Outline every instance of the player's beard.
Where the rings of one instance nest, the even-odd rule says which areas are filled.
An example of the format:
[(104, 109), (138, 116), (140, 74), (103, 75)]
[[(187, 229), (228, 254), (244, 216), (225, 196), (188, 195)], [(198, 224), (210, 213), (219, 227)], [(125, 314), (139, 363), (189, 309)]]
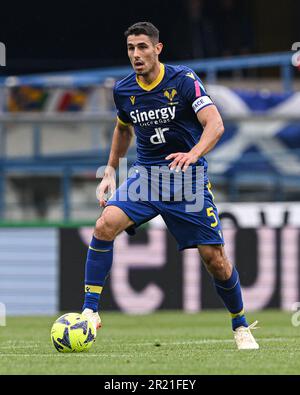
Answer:
[(136, 75), (139, 76), (143, 76), (148, 74), (148, 72), (142, 71), (137, 71), (135, 70)]
[[(135, 72), (137, 76), (144, 76), (148, 75), (149, 71), (149, 70), (146, 65), (144, 62), (143, 67), (143, 69), (142, 70), (138, 70), (134, 67)], [(146, 70), (145, 67), (145, 65), (146, 66)]]
[[(142, 76), (146, 78), (154, 69), (155, 67), (155, 62), (152, 62), (150, 67), (145, 67), (147, 68), (141, 71), (137, 71), (137, 70), (135, 71), (137, 76)], [(146, 65), (145, 62), (144, 64)]]
[(144, 59), (140, 59), (143, 64), (143, 68), (141, 70), (137, 70), (134, 65), (135, 61), (133, 58), (131, 61), (131, 63), (134, 70), (137, 76), (141, 76), (145, 78), (154, 70), (157, 61), (157, 57), (155, 53), (151, 53), (153, 54), (147, 56), (146, 60)]

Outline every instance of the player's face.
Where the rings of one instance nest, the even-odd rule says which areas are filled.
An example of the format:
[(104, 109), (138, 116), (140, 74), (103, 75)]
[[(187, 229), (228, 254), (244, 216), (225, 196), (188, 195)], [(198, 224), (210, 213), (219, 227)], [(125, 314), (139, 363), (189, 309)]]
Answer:
[(132, 35), (128, 36), (127, 41), (127, 45), (128, 55), (131, 63), (134, 70), (137, 75), (146, 75), (150, 73), (158, 62), (158, 56), (161, 52), (162, 48), (162, 44), (160, 43), (154, 44), (148, 36), (141, 34), (143, 35)]

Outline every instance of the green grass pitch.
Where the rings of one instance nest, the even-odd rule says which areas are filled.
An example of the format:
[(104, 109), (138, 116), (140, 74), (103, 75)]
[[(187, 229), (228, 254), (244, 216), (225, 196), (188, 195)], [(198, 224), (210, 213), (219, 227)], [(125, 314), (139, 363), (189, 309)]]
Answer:
[(115, 375), (136, 374), (293, 374), (300, 374), (300, 327), (294, 327), (291, 323), (291, 314), (275, 311), (267, 311), (248, 314), (248, 321), (258, 319), (260, 328), (254, 333), (260, 345), (260, 350), (242, 351), (236, 350), (231, 331), (228, 314), (224, 311), (208, 311), (195, 314), (186, 314), (179, 312), (157, 312), (151, 315), (131, 316), (120, 313), (102, 312), (103, 327), (98, 333), (96, 342), (87, 353), (59, 354), (50, 342), (50, 328), (56, 317), (14, 317), (8, 318), (6, 327), (0, 327), (0, 375), (5, 374), (111, 374)]

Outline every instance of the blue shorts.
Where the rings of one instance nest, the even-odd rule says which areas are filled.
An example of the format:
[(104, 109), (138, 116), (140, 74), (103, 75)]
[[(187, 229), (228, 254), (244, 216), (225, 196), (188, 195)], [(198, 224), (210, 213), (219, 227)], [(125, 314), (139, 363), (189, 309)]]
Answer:
[(122, 192), (127, 191), (132, 179), (128, 178), (116, 191), (114, 195), (108, 200), (106, 206), (118, 206), (135, 224), (126, 229), (127, 233), (131, 235), (135, 234), (135, 228), (157, 216), (161, 215), (167, 227), (176, 240), (178, 245), (178, 249), (181, 250), (188, 248), (192, 248), (202, 244), (224, 244), (221, 225), (218, 215), (217, 209), (214, 203), (213, 195), (210, 189), (210, 182), (204, 182), (201, 191), (203, 195), (203, 203), (200, 210), (191, 212), (186, 210), (187, 205), (192, 203), (185, 200), (177, 201), (165, 201), (161, 200), (155, 201), (151, 201), (150, 199), (133, 201), (130, 198), (125, 201), (121, 198)]

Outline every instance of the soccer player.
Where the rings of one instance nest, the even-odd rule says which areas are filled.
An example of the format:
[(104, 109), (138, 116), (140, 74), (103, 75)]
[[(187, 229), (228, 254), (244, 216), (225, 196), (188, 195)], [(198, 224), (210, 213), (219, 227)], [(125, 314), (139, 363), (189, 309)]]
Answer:
[[(85, 300), (82, 313), (92, 320), (98, 329), (102, 324), (98, 312), (101, 293), (112, 264), (114, 239), (124, 230), (133, 235), (135, 228), (160, 214), (171, 232), (177, 241), (179, 250), (187, 248), (197, 248), (204, 263), (213, 280), (217, 292), (231, 316), (232, 328), (238, 349), (255, 349), (259, 348), (251, 332), (257, 322), (249, 326), (246, 320), (238, 272), (225, 255), (223, 237), (220, 222), (207, 175), (207, 163), (204, 157), (216, 144), (224, 132), (223, 122), (217, 109), (197, 75), (189, 68), (182, 66), (173, 66), (160, 63), (159, 58), (163, 45), (159, 40), (159, 30), (150, 22), (140, 22), (130, 26), (125, 33), (128, 55), (134, 72), (115, 84), (114, 97), (117, 110), (117, 117), (108, 164), (99, 187), (99, 203), (104, 209), (96, 224), (93, 237), (87, 255), (85, 275)], [(189, 169), (203, 171), (202, 187), (203, 205), (197, 212), (185, 210), (187, 201), (139, 199), (120, 199), (122, 192), (128, 192), (130, 186), (136, 178), (131, 176), (116, 190), (114, 171), (118, 166), (120, 158), (125, 156), (134, 132), (136, 136), (137, 152), (137, 160), (133, 166), (143, 166), (147, 171), (154, 166), (169, 166), (170, 172), (184, 176)], [(113, 195), (107, 201), (106, 196), (108, 191), (114, 191)]]

